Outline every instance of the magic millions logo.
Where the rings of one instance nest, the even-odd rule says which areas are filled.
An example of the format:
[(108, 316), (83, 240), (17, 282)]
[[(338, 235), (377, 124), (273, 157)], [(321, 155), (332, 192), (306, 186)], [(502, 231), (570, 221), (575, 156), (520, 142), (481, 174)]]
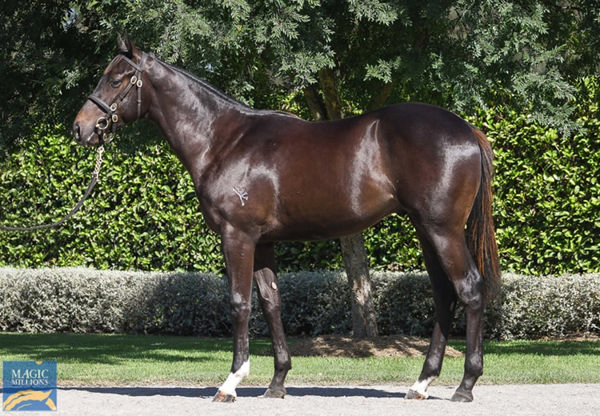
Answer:
[(3, 361), (3, 411), (53, 411), (57, 410), (57, 370), (56, 361)]

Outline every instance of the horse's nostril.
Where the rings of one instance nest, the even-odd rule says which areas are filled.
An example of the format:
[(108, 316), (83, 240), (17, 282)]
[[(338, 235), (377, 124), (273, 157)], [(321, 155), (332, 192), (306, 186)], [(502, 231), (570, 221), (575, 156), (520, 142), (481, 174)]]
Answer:
[(79, 123), (75, 122), (73, 126), (73, 132), (75, 139), (75, 140), (79, 142), (81, 139), (81, 131)]

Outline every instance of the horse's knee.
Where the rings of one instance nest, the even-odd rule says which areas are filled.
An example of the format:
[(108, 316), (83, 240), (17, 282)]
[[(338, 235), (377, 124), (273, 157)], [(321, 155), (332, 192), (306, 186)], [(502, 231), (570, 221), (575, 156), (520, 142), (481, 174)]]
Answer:
[(251, 311), (251, 304), (250, 300), (245, 299), (239, 295), (235, 294), (231, 296), (230, 303), (231, 313), (234, 319), (248, 317)]

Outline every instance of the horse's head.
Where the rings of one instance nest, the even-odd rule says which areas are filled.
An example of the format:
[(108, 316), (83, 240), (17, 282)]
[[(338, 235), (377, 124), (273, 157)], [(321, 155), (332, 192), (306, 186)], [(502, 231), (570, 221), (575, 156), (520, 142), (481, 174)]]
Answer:
[(144, 70), (147, 55), (136, 48), (126, 34), (124, 39), (118, 38), (120, 52), (107, 67), (94, 92), (90, 95), (77, 115), (73, 127), (74, 138), (79, 144), (90, 145), (98, 145), (103, 143), (107, 134), (112, 133), (117, 127), (134, 121), (140, 118), (148, 110), (148, 103), (144, 104), (142, 87), (146, 81)]

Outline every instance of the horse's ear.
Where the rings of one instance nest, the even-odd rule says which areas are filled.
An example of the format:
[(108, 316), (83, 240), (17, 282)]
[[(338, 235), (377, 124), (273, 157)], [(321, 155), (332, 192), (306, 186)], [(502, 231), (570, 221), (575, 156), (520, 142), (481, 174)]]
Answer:
[(135, 50), (135, 47), (133, 43), (129, 37), (127, 33), (125, 33), (123, 37), (119, 34), (117, 35), (117, 39), (120, 50), (120, 52), (126, 55), (127, 57), (132, 58)]

